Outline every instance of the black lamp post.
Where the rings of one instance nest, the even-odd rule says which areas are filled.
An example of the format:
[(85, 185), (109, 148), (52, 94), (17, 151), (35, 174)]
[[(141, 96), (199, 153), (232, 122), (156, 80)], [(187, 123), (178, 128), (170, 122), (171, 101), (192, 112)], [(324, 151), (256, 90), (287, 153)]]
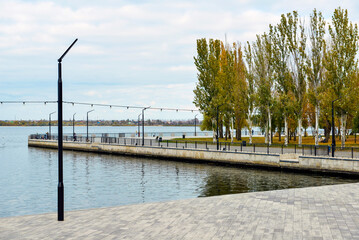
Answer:
[(138, 137), (140, 137), (140, 118), (141, 114), (139, 114), (138, 117)]
[(197, 121), (196, 116), (199, 114), (196, 114), (194, 119), (195, 127), (195, 134), (194, 134), (196, 137), (196, 119)]
[(58, 60), (58, 166), (59, 164), (58, 173), (59, 177), (58, 181), (58, 221), (63, 221), (64, 219), (64, 194), (63, 173), (63, 122), (62, 124), (63, 119), (63, 115), (62, 110), (63, 110), (62, 89), (62, 73), (61, 64), (62, 60), (68, 52), (77, 41), (79, 39), (75, 39), (75, 40), (68, 48)]
[[(75, 136), (75, 118), (74, 118), (76, 114), (75, 112), (73, 115), (73, 139)], [(74, 138), (74, 140), (75, 140), (75, 139)]]
[(95, 110), (91, 110), (87, 112), (87, 136), (86, 141), (88, 142), (89, 141), (88, 134), (88, 115), (89, 113), (94, 111)]
[(51, 115), (55, 113), (57, 111), (50, 113), (49, 116), (49, 134), (48, 138), (51, 140)]
[(340, 99), (341, 98), (338, 98), (332, 101), (332, 157), (336, 156), (335, 155), (335, 148), (336, 144), (335, 139), (335, 127), (334, 112), (334, 102)]
[(145, 107), (147, 108), (143, 108), (142, 111), (142, 146), (144, 146), (144, 111), (149, 108), (151, 107)]

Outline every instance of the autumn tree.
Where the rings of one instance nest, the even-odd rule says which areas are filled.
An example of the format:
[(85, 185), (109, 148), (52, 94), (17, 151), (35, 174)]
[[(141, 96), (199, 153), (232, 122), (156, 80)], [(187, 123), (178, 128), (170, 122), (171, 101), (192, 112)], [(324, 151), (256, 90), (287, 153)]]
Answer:
[(273, 80), (273, 67), (272, 60), (273, 48), (272, 41), (270, 35), (265, 33), (262, 35), (257, 35), (256, 41), (252, 44), (253, 48), (254, 77), (257, 90), (256, 99), (258, 112), (261, 113), (262, 122), (265, 122), (264, 128), (266, 132), (265, 142), (271, 145), (272, 141), (271, 133), (272, 135), (271, 118), (271, 110), (273, 103), (273, 94), (274, 89)]
[(325, 32), (325, 24), (326, 24), (321, 12), (317, 12), (315, 8), (310, 16), (309, 37), (309, 47), (307, 62), (308, 88), (308, 95), (310, 103), (314, 106), (315, 124), (315, 145), (319, 145), (319, 118), (320, 104), (319, 91), (323, 81), (324, 69), (323, 62), (325, 46), (325, 42), (324, 38)]
[(246, 77), (246, 84), (247, 88), (246, 95), (246, 101), (245, 101), (247, 105), (246, 110), (247, 108), (247, 121), (249, 133), (249, 143), (252, 144), (253, 138), (252, 133), (254, 117), (255, 109), (256, 89), (254, 75), (255, 74), (254, 70), (254, 66), (252, 48), (249, 42), (247, 42), (247, 44), (245, 48), (245, 58), (247, 66)]
[(194, 100), (193, 102), (199, 109), (204, 116), (203, 129), (212, 130), (214, 131), (215, 127), (214, 125), (216, 114), (216, 108), (219, 104), (219, 85), (218, 80), (220, 68), (220, 56), (221, 48), (220, 41), (216, 40), (210, 39), (208, 44), (206, 39), (202, 38), (197, 40), (197, 55), (194, 59), (197, 70), (198, 71), (197, 76), (198, 81), (195, 88), (194, 93)]
[(303, 22), (299, 20), (298, 12), (294, 11), (291, 13), (287, 13), (286, 17), (287, 21), (284, 25), (285, 33), (287, 38), (287, 42), (290, 55), (289, 56), (289, 68), (293, 83), (293, 92), (295, 96), (295, 115), (297, 119), (298, 123), (298, 144), (302, 144), (302, 118), (304, 106), (305, 102), (304, 102), (306, 91), (306, 55), (305, 51), (306, 47), (306, 39), (307, 39)]
[[(286, 15), (283, 14), (281, 17), (280, 23), (274, 27), (270, 26), (273, 43), (273, 60), (274, 74), (276, 85), (276, 90), (278, 94), (278, 101), (277, 108), (279, 108), (282, 113), (284, 122), (285, 141), (285, 145), (288, 145), (288, 118), (293, 110), (293, 84), (288, 65), (289, 57), (290, 54), (289, 49), (287, 42), (286, 28), (287, 24), (287, 20)], [(279, 128), (279, 135), (281, 131)]]
[(355, 101), (353, 101), (357, 95), (356, 89), (352, 89), (355, 84), (355, 75), (357, 71), (357, 67), (358, 63), (356, 57), (358, 50), (358, 26), (349, 21), (347, 10), (339, 8), (335, 9), (332, 19), (332, 22), (329, 27), (330, 40), (327, 53), (325, 55), (324, 65), (327, 71), (326, 78), (326, 84), (329, 88), (328, 93), (329, 102), (340, 97), (340, 101), (336, 103), (336, 109), (339, 114), (340, 118), (341, 142), (341, 146), (345, 147), (346, 131), (346, 125), (348, 114), (352, 113), (355, 107)]

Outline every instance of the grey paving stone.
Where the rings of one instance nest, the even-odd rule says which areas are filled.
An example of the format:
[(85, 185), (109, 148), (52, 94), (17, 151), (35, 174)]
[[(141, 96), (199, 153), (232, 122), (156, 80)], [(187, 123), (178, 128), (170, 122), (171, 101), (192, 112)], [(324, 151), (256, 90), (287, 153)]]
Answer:
[(359, 239), (359, 183), (350, 184), (294, 189), (230, 195), (167, 202), (153, 203), (65, 212), (65, 222), (57, 222), (57, 217), (55, 213), (38, 215), (0, 218), (0, 239)]

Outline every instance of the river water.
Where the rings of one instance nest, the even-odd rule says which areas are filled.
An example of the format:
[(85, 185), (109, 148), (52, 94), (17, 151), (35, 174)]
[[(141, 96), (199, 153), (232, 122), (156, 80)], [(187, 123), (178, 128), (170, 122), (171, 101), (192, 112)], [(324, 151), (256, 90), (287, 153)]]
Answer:
[[(107, 155), (69, 151), (64, 151), (64, 160), (65, 211), (71, 210), (103, 207), (201, 197), (218, 195), (270, 190), (357, 182), (359, 179), (312, 174), (291, 173), (278, 171), (261, 170), (249, 168), (217, 166), (213, 164), (194, 164), (181, 162), (158, 160), (154, 158), (147, 158)], [(56, 212), (57, 208), (57, 183), (58, 179), (57, 156), (57, 150), (33, 148), (27, 146), (27, 135), (35, 133), (44, 133), (48, 131), (48, 127), (0, 127), (0, 217)], [(136, 131), (138, 127), (90, 127), (90, 133), (117, 133), (122, 132), (131, 133)], [(193, 127), (146, 127), (146, 131), (159, 132), (193, 132)], [(76, 131), (85, 133), (86, 127), (77, 127)], [(64, 133), (72, 133), (72, 127), (65, 127)], [(56, 134), (56, 128), (51, 131)]]

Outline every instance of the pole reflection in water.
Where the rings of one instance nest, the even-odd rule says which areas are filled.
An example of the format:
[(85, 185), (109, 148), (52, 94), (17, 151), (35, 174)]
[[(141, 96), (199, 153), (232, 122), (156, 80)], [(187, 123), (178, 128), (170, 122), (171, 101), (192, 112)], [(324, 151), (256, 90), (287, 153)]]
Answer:
[(142, 163), (141, 168), (141, 185), (142, 189), (141, 193), (142, 199), (143, 204), (145, 201), (145, 183), (144, 178), (145, 174), (144, 165), (146, 164)]

